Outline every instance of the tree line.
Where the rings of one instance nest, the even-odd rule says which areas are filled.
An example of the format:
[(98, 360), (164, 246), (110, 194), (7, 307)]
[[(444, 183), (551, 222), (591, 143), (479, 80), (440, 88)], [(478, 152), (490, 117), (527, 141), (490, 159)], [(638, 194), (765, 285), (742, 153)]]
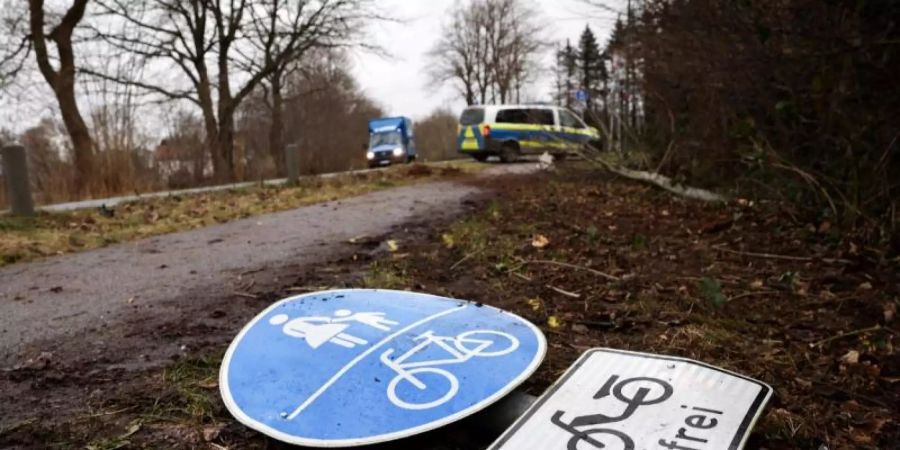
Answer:
[(200, 117), (203, 147), (217, 182), (236, 179), (235, 145), (239, 119), (244, 107), (261, 96), (266, 107), (255, 111), (267, 115), (270, 128), (267, 146), (278, 166), (283, 158), (285, 142), (285, 97), (299, 92), (286, 93), (287, 85), (309, 80), (295, 75), (316, 65), (324, 53), (338, 56), (343, 50), (364, 45), (365, 26), (372, 21), (386, 20), (371, 0), (325, 0), (303, 1), (273, 0), (72, 0), (59, 2), (4, 0), (0, 46), (0, 87), (13, 82), (34, 66), (53, 94), (72, 149), (73, 189), (80, 193), (88, 191), (96, 170), (99, 144), (79, 104), (87, 85), (115, 86), (118, 91), (126, 90), (140, 102), (180, 105)]
[[(892, 240), (900, 252), (897, 209), (900, 198), (900, 120), (900, 91), (895, 87), (900, 60), (900, 29), (895, 18), (900, 17), (900, 2), (794, 0), (741, 2), (725, 0), (629, 0), (625, 11), (604, 0), (584, 0), (598, 10), (618, 12), (620, 19), (602, 55), (607, 68), (606, 109), (606, 124), (617, 118), (626, 151), (650, 171), (663, 173), (683, 183), (716, 187), (779, 202), (796, 210), (796, 219), (857, 228), (874, 241)], [(571, 51), (562, 51), (566, 64), (571, 65)]]

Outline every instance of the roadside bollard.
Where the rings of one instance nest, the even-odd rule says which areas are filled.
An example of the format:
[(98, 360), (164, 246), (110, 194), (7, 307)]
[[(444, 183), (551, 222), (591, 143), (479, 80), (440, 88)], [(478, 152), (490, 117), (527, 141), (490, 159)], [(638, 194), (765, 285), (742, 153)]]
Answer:
[(299, 175), (299, 148), (297, 144), (291, 144), (286, 146), (285, 153), (285, 161), (287, 176), (287, 183), (290, 185), (295, 185), (298, 183)]
[(3, 172), (7, 180), (7, 187), (11, 213), (15, 215), (31, 216), (35, 213), (27, 167), (27, 157), (24, 146), (18, 145), (10, 145), (0, 149), (0, 154), (2, 154), (2, 164)]

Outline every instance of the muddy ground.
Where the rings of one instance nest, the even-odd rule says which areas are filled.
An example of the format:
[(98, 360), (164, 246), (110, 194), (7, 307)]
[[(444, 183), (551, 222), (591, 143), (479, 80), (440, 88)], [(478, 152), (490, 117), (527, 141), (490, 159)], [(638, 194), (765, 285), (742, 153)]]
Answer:
[[(287, 448), (232, 421), (219, 398), (215, 379), (222, 352), (241, 325), (271, 302), (294, 293), (333, 287), (372, 287), (409, 289), (477, 301), (514, 311), (541, 326), (549, 340), (548, 358), (522, 389), (538, 395), (585, 349), (600, 346), (690, 357), (758, 378), (774, 386), (776, 394), (750, 439), (747, 449), (893, 449), (899, 441), (900, 359), (895, 351), (899, 294), (898, 257), (861, 244), (831, 224), (798, 222), (782, 205), (744, 201), (725, 206), (702, 205), (592, 172), (575, 169), (561, 173), (471, 182), (496, 192), (469, 205), (471, 216), (453, 223), (426, 221), (358, 241), (350, 256), (311, 267), (284, 265), (273, 275), (246, 274), (234, 279), (239, 289), (213, 310), (191, 308), (205, 293), (193, 291), (127, 323), (134, 333), (147, 333), (178, 349), (165, 364), (145, 367), (114, 364), (121, 355), (39, 355), (0, 374), (4, 402), (14, 398), (32, 408), (0, 431), (0, 448)], [(381, 448), (446, 450), (486, 448), (491, 437), (479, 432), (477, 417), (449, 428)], [(382, 244), (396, 238), (400, 248), (393, 253)]]

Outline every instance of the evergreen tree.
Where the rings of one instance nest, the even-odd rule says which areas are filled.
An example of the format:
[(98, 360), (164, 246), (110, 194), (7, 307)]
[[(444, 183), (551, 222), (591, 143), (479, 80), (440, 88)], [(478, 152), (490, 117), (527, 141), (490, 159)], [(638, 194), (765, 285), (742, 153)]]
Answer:
[(626, 31), (624, 21), (623, 23), (622, 19), (620, 15), (617, 19), (610, 37), (610, 39), (607, 45), (607, 51), (610, 51), (620, 49), (624, 45), (625, 39), (625, 35)]
[(580, 89), (584, 89), (588, 93), (588, 98), (586, 112), (588, 117), (596, 115), (593, 114), (597, 99), (602, 99), (603, 95), (603, 87), (608, 76), (605, 62), (596, 38), (589, 25), (581, 35), (577, 55), (577, 67), (579, 71)]
[(556, 100), (557, 104), (571, 107), (573, 102), (572, 92), (579, 83), (578, 78), (578, 55), (576, 50), (567, 39), (565, 46), (557, 51), (556, 67), (557, 83), (557, 96)]

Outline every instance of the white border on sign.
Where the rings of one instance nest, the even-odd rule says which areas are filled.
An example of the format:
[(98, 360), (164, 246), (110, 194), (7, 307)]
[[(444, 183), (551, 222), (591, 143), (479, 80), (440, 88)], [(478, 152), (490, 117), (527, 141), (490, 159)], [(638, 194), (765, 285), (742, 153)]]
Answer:
[(764, 390), (757, 397), (760, 401), (758, 408), (754, 411), (749, 411), (748, 415), (752, 412), (752, 416), (747, 423), (742, 423), (738, 433), (743, 433), (741, 440), (736, 447), (734, 443), (726, 450), (737, 450), (743, 448), (767, 404), (771, 400), (774, 390), (769, 384), (726, 369), (699, 361), (683, 357), (615, 349), (602, 347), (587, 349), (544, 393), (533, 402), (531, 406), (490, 445), (487, 450), (494, 450), (499, 448), (515, 435), (528, 420), (566, 383), (572, 374), (576, 371), (592, 356), (597, 353), (611, 353), (645, 357), (656, 359), (675, 361), (693, 364), (724, 373), (758, 385)]
[[(321, 448), (352, 447), (386, 442), (401, 439), (436, 429), (454, 422), (480, 411), (504, 397), (533, 374), (544, 359), (547, 345), (545, 337), (538, 327), (518, 315), (498, 308), (493, 308), (519, 320), (532, 330), (538, 340), (538, 350), (528, 367), (517, 377), (496, 393), (480, 402), (454, 414), (419, 426), (400, 431), (356, 439), (331, 440), (311, 439), (293, 436), (275, 429), (254, 419), (242, 411), (233, 399), (228, 382), (228, 368), (237, 345), (251, 328), (271, 311), (284, 303), (307, 297), (320, 296), (326, 294), (370, 292), (384, 292), (430, 298), (445, 299), (449, 298), (427, 294), (403, 291), (378, 289), (340, 289), (323, 291), (295, 296), (283, 299), (271, 305), (251, 320), (240, 332), (228, 347), (220, 368), (219, 381), (220, 392), (227, 409), (239, 422), (257, 431), (284, 442), (295, 445)], [(458, 299), (448, 299), (463, 301)]]

